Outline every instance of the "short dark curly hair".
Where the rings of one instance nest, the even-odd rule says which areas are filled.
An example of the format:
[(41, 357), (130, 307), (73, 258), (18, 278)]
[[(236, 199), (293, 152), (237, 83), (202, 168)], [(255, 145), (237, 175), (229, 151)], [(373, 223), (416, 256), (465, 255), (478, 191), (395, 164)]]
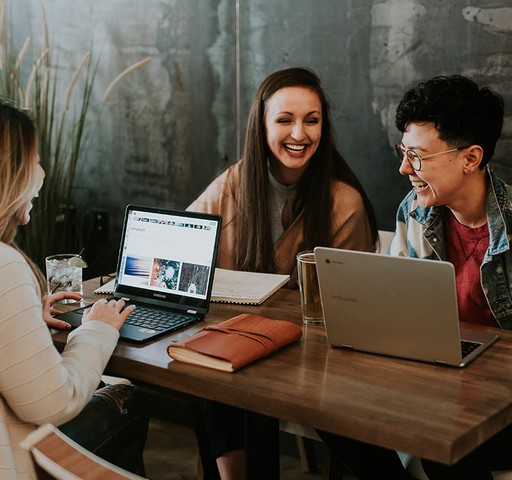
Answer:
[(455, 148), (464, 145), (480, 145), (483, 150), (482, 169), (494, 155), (495, 146), (501, 134), (503, 124), (504, 102), (501, 95), (487, 87), (480, 87), (475, 81), (460, 75), (452, 76), (437, 76), (406, 91), (397, 108), (395, 120), (396, 127), (403, 133), (410, 122), (433, 122), (439, 133), (439, 138)]

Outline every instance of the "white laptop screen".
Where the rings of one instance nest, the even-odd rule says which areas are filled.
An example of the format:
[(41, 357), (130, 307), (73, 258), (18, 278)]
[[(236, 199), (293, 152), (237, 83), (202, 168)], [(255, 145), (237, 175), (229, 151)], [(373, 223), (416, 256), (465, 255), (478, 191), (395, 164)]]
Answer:
[(161, 210), (142, 210), (134, 208), (128, 209), (119, 259), (117, 284), (122, 287), (134, 287), (152, 292), (153, 298), (158, 298), (158, 292), (162, 292), (162, 298), (171, 297), (175, 294), (203, 300), (207, 298), (211, 279), (212, 262), (215, 260), (219, 223), (216, 219), (196, 217), (186, 212), (168, 212)]

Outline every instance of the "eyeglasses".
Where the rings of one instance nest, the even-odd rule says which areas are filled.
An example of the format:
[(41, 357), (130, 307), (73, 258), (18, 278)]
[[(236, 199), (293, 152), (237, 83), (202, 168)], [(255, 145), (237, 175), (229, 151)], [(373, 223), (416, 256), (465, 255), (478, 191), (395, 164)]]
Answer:
[(420, 171), (422, 167), (422, 161), (426, 159), (450, 153), (469, 148), (469, 146), (465, 146), (456, 148), (441, 152), (427, 155), (423, 156), (418, 155), (414, 150), (405, 148), (402, 144), (395, 145), (395, 150), (398, 157), (401, 163), (405, 155), (412, 168), (416, 171)]

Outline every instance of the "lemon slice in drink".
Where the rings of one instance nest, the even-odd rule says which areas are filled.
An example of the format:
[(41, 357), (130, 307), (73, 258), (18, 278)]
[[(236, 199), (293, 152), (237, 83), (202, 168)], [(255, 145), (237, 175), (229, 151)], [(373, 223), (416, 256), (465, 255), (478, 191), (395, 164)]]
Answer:
[(68, 264), (71, 266), (81, 268), (86, 268), (89, 266), (88, 265), (84, 259), (80, 256), (73, 256), (75, 257), (71, 257), (68, 261)]

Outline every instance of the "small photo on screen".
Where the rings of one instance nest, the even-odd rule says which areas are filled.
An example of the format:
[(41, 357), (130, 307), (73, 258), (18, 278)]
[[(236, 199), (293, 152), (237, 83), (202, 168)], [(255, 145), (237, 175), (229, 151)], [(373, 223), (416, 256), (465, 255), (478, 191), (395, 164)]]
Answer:
[(150, 285), (171, 290), (177, 290), (180, 267), (181, 262), (174, 260), (155, 258), (153, 262), (153, 268), (152, 268)]
[(206, 295), (209, 274), (210, 272), (210, 267), (203, 265), (184, 263), (183, 262), (181, 276), (179, 284), (179, 290), (185, 292), (192, 293), (190, 294)]
[(151, 267), (151, 258), (132, 257), (128, 256), (125, 263), (124, 274), (132, 277), (136, 277), (148, 279), (150, 275)]

